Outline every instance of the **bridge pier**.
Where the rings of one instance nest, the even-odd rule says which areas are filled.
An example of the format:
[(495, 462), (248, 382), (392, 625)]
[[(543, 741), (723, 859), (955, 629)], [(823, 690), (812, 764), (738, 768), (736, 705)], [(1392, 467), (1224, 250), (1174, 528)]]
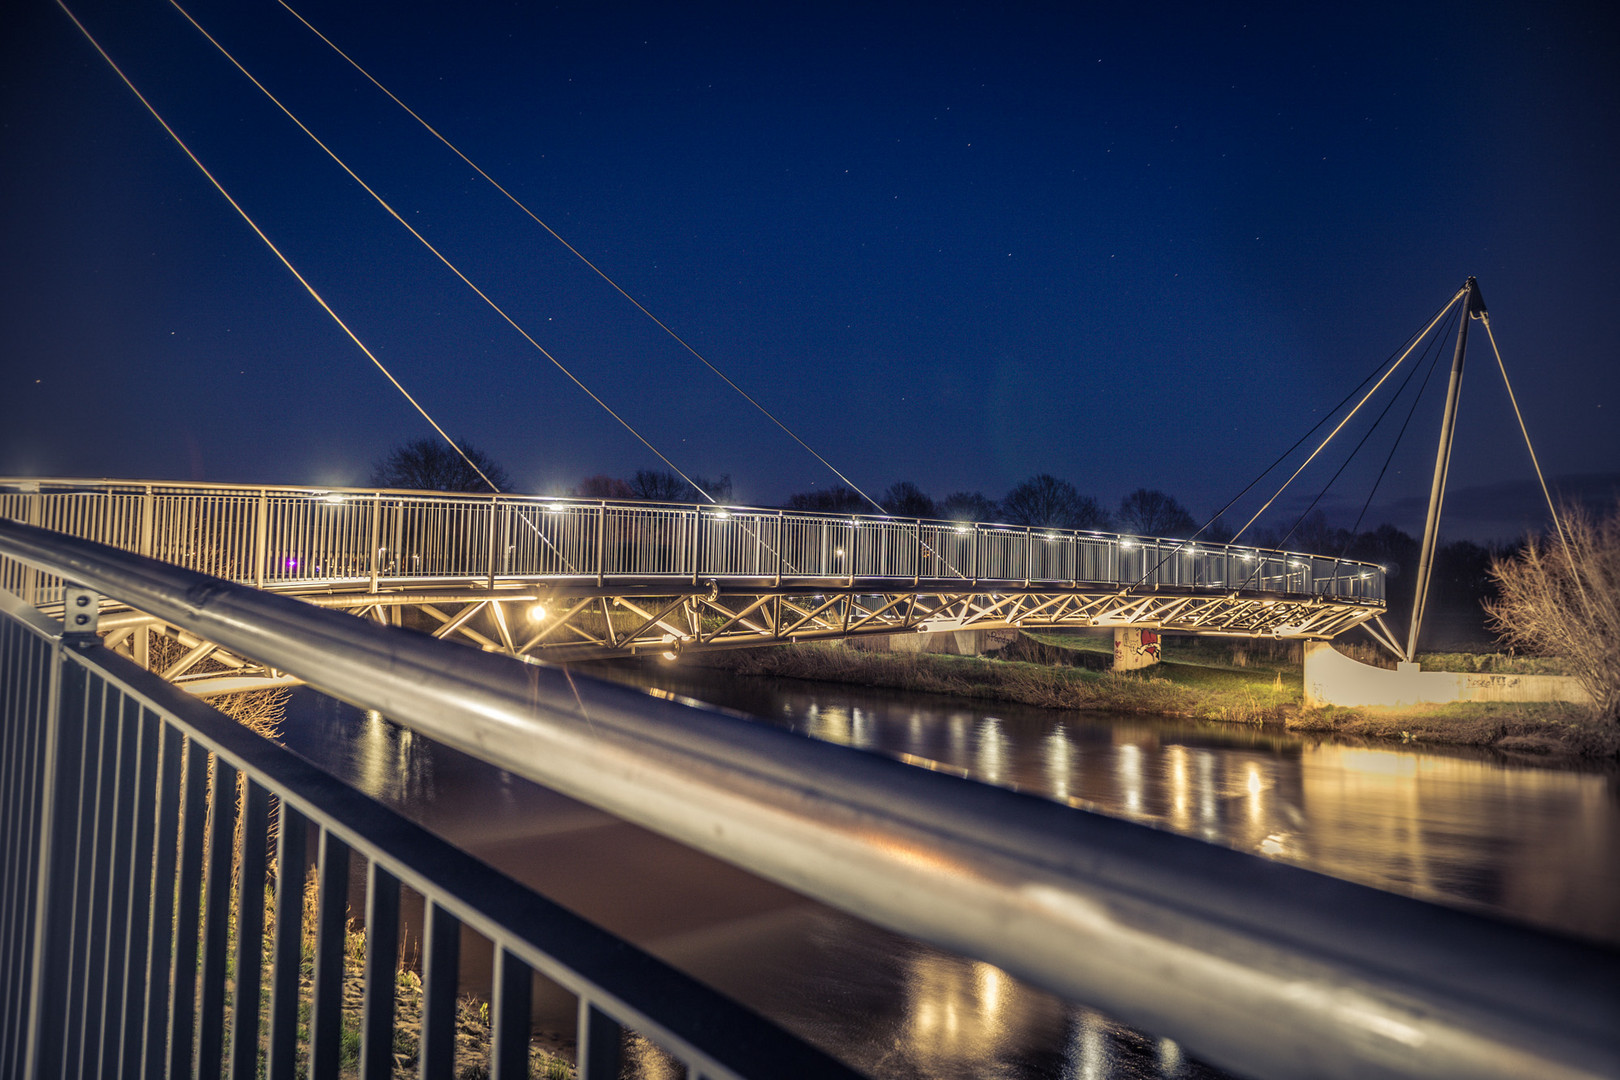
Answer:
[(1114, 631), (1114, 652), (1113, 671), (1139, 670), (1159, 663), (1161, 659), (1160, 634), (1158, 628), (1116, 627)]

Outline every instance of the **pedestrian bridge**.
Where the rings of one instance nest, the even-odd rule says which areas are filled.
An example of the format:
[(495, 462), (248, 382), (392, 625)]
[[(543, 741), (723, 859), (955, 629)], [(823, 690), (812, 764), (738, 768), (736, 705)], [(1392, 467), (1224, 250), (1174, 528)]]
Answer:
[[(193, 570), (515, 656), (562, 661), (887, 634), (1018, 627), (1135, 627), (1184, 633), (1327, 640), (1384, 612), (1383, 568), (1326, 556), (1170, 539), (996, 524), (761, 509), (523, 496), (73, 479), (0, 480), (0, 516), (103, 543)], [(212, 689), (235, 689), (272, 675), (141, 613), (108, 609), (101, 614), (108, 644), (145, 663), (150, 630), (177, 636), (188, 651), (164, 673), (173, 681), (212, 679)], [(60, 603), (59, 582), (13, 563), (0, 566), (0, 585), (44, 605)]]

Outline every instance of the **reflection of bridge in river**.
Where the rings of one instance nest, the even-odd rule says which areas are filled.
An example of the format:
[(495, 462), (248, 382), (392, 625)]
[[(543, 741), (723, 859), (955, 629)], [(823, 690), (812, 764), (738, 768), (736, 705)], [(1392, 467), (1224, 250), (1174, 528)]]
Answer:
[[(1032, 527), (758, 509), (534, 497), (75, 480), (0, 483), (0, 515), (103, 542), (186, 567), (513, 655), (568, 660), (623, 654), (739, 647), (870, 634), (1017, 627), (1138, 627), (1187, 633), (1327, 639), (1378, 615), (1384, 608), (1383, 568), (1355, 561), (1263, 549)], [(144, 660), (148, 622), (139, 613), (108, 613), (101, 620), (113, 644)], [(246, 677), (239, 662), (182, 637), (189, 650), (168, 675), (181, 681), (209, 655)]]

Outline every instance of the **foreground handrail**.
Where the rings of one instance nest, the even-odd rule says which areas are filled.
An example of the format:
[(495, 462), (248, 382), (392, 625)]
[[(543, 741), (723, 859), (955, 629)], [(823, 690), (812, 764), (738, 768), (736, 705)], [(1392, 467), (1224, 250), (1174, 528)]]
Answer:
[(16, 522), (0, 521), (0, 553), (110, 596), (499, 766), (901, 933), (981, 958), (1063, 996), (1100, 1007), (1126, 1022), (1175, 1038), (1209, 1061), (1249, 1074), (1280, 1076), (1578, 1077), (1620, 1073), (1613, 1017), (1620, 1014), (1620, 957), (1614, 949), (1386, 893), (1156, 830), (925, 770), (549, 668), (462, 649)]

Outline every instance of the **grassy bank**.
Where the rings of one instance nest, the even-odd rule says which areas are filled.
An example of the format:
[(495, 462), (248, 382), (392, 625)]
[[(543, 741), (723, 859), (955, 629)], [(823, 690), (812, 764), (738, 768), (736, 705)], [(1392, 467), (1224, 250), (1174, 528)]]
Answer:
[[(1604, 758), (1620, 757), (1620, 729), (1599, 723), (1583, 707), (1554, 703), (1460, 703), (1400, 709), (1302, 708), (1302, 670), (1298, 643), (1167, 639), (1164, 662), (1142, 672), (1111, 672), (1111, 640), (1094, 635), (1026, 634), (995, 658), (868, 651), (837, 644), (808, 644), (707, 655), (700, 662), (740, 673), (866, 685), (1049, 708), (1145, 713), (1242, 724), (1276, 723), (1301, 733), (1330, 733), (1393, 741), (1488, 747), (1514, 752)], [(1500, 671), (1507, 663), (1460, 654), (1435, 669)]]

